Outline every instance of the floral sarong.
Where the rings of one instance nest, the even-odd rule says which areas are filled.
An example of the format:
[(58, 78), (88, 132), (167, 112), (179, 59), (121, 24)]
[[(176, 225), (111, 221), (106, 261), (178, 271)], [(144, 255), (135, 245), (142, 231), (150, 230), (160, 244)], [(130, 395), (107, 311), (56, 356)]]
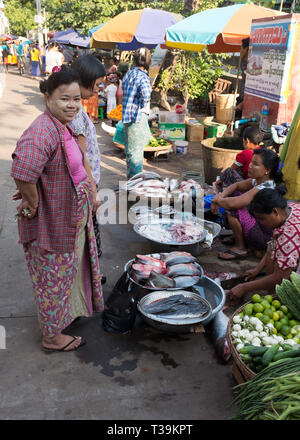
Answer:
[(33, 287), (41, 330), (43, 337), (54, 337), (70, 324), (77, 316), (91, 316), (94, 312), (101, 312), (104, 308), (102, 291), (101, 278), (91, 211), (92, 201), (91, 188), (87, 178), (76, 187), (78, 198), (76, 241), (74, 251), (69, 253), (54, 253), (38, 247), (37, 240), (24, 244), (24, 250)]

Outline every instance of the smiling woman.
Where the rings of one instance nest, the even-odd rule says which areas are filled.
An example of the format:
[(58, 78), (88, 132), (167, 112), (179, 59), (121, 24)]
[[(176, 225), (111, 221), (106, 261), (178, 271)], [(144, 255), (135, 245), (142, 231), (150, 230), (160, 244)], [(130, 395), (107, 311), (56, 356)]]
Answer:
[(51, 75), (47, 80), (41, 83), (40, 88), (45, 95), (47, 107), (44, 113), (38, 117), (22, 135), (13, 154), (12, 175), (19, 191), (13, 198), (22, 200), (18, 208), (19, 219), (18, 224), (20, 241), (23, 245), (34, 292), (42, 336), (42, 346), (45, 350), (56, 351), (73, 351), (86, 343), (85, 339), (61, 333), (75, 319), (80, 316), (91, 316), (94, 311), (103, 311), (103, 302), (100, 271), (92, 219), (93, 192), (91, 181), (84, 167), (84, 156), (68, 124), (76, 115), (80, 108), (80, 80), (75, 72), (60, 71)]

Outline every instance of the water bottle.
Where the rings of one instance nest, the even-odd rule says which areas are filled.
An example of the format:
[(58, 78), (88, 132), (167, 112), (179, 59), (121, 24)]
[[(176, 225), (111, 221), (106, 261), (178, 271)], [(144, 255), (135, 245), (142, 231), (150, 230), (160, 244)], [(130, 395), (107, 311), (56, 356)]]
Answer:
[(260, 129), (263, 131), (267, 131), (269, 127), (268, 124), (268, 115), (269, 113), (268, 102), (265, 102), (262, 108), (261, 117), (260, 125)]

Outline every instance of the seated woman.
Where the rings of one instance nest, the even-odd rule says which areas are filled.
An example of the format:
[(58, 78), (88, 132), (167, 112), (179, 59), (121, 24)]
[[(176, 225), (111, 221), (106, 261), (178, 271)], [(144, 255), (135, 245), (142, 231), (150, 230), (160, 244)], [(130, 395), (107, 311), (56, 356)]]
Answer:
[[(226, 293), (231, 300), (243, 297), (246, 293), (265, 290), (273, 294), (276, 285), (281, 283), (283, 278), (289, 278), (292, 271), (299, 270), (300, 254), (300, 204), (287, 201), (282, 195), (286, 192), (279, 188), (274, 190), (270, 189), (263, 189), (256, 194), (250, 204), (249, 211), (263, 224), (269, 227), (274, 231), (272, 240), (268, 245), (267, 251), (257, 267), (246, 272), (246, 282), (238, 285)], [(255, 279), (264, 269), (267, 276)]]
[(247, 257), (247, 246), (259, 250), (265, 250), (266, 246), (272, 235), (272, 231), (267, 227), (261, 224), (249, 213), (247, 208), (256, 193), (265, 188), (269, 188), (274, 189), (277, 183), (282, 182), (282, 174), (278, 169), (279, 163), (279, 159), (276, 153), (271, 150), (263, 149), (258, 149), (253, 151), (253, 156), (248, 171), (249, 179), (234, 183), (228, 187), (221, 193), (219, 193), (213, 198), (211, 207), (212, 213), (217, 213), (220, 207), (222, 207), (227, 210), (226, 214), (229, 225), (232, 230), (234, 242), (234, 246), (227, 251), (219, 254), (219, 258), (226, 260), (243, 259)]
[(262, 140), (264, 136), (261, 132), (258, 127), (246, 127), (243, 133), (243, 151), (237, 154), (234, 162), (231, 167), (227, 168), (220, 176), (220, 179), (216, 183), (220, 190), (236, 182), (238, 182), (248, 178), (248, 171), (249, 165), (252, 159), (254, 149), (260, 149), (263, 144)]

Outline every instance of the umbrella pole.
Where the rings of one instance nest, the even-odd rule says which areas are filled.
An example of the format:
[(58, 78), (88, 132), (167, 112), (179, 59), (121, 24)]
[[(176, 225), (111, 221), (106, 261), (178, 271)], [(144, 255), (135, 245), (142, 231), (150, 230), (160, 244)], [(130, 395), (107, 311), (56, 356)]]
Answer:
[(232, 113), (231, 129), (230, 127), (231, 136), (233, 133), (233, 129), (235, 117), (236, 104), (236, 100), (238, 88), (239, 80), (239, 76), (241, 64), (241, 54), (239, 55), (238, 68), (236, 80), (234, 96), (234, 103)]

